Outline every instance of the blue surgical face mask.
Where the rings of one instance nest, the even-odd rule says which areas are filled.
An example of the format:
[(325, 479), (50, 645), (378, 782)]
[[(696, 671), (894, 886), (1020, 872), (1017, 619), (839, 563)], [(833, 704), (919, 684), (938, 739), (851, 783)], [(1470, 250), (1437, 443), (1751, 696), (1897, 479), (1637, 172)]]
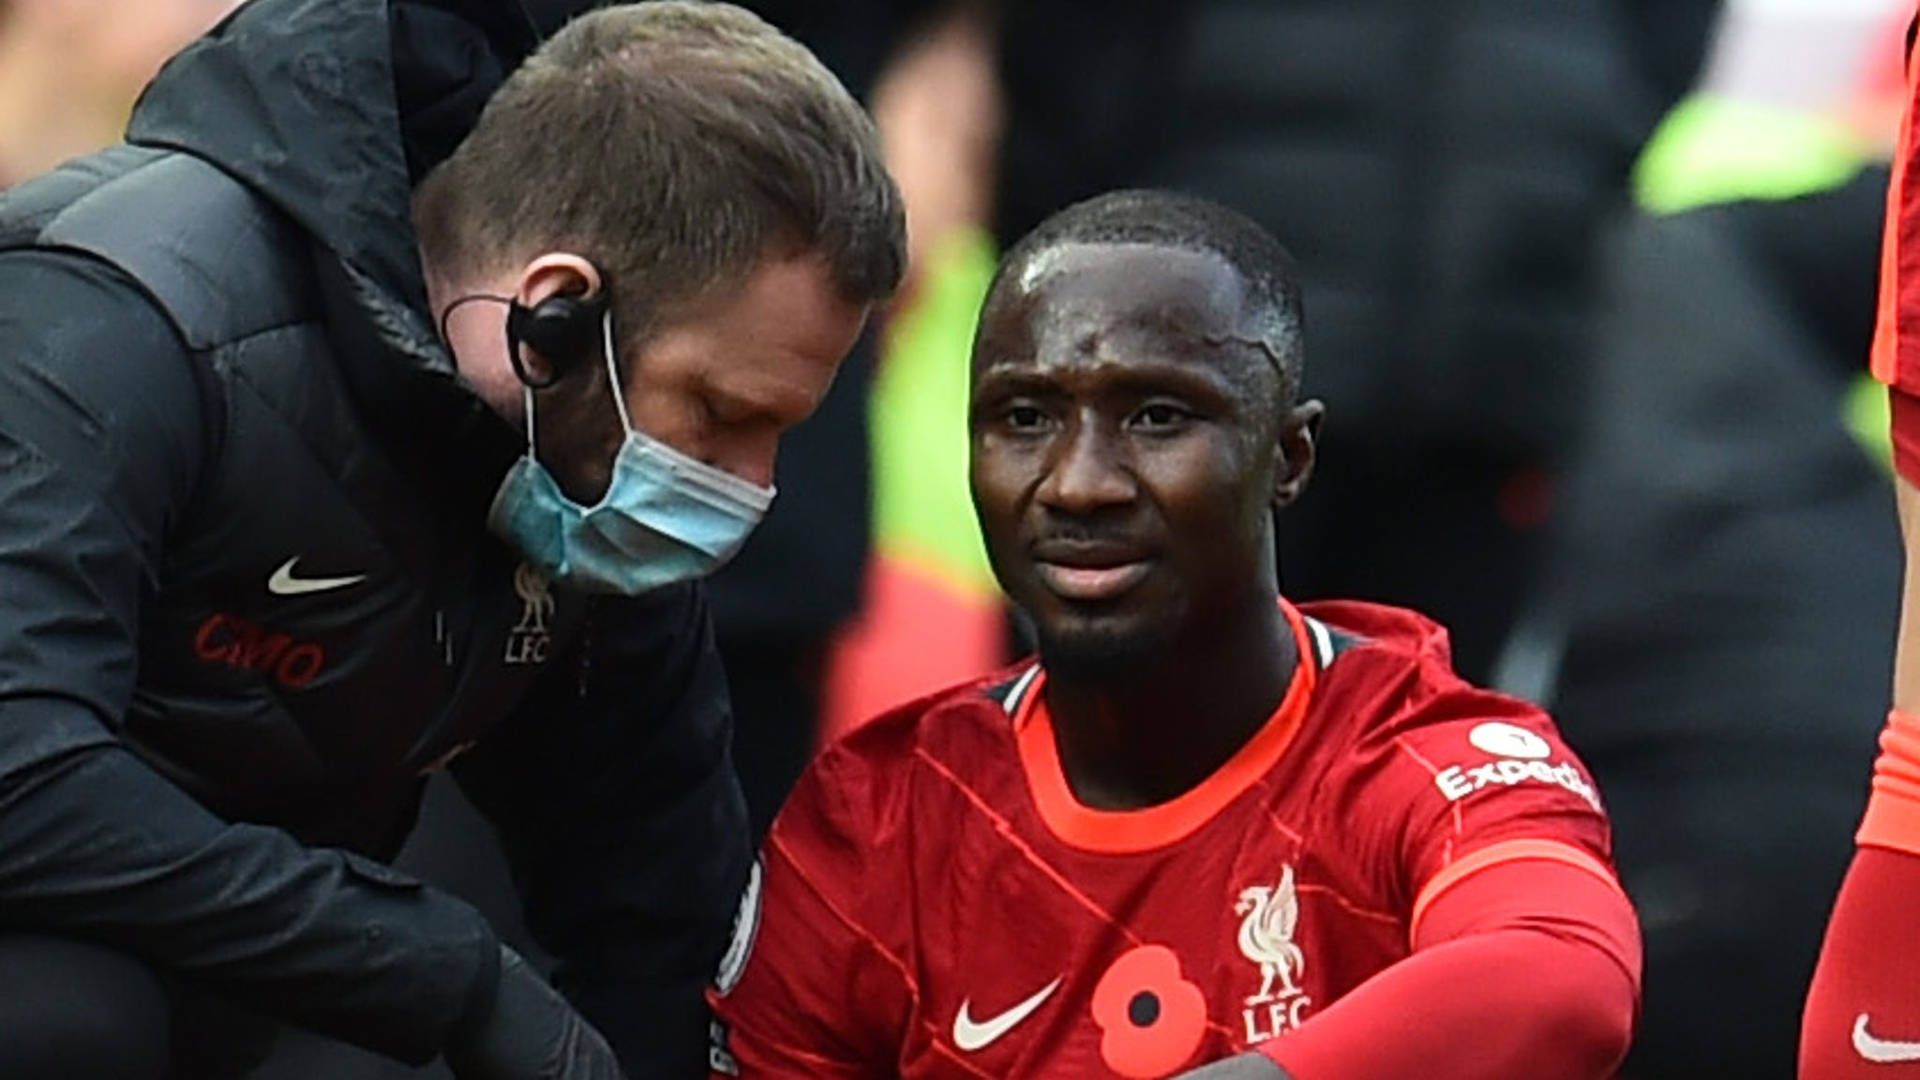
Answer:
[(567, 498), (546, 468), (536, 460), (533, 389), (525, 387), (528, 452), (509, 469), (489, 512), (489, 527), (553, 579), (585, 592), (633, 595), (712, 573), (736, 553), (762, 518), (776, 493), (685, 455), (632, 427), (615, 363), (610, 316), (602, 321), (603, 351), (625, 439), (615, 459), (609, 487), (597, 505), (584, 506)]

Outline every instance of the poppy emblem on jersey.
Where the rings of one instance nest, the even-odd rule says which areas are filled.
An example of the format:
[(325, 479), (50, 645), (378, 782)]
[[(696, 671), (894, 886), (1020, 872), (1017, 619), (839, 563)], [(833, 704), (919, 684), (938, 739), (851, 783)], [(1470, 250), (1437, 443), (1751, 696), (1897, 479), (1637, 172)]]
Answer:
[(1096, 985), (1091, 1004), (1092, 1019), (1102, 1032), (1101, 1055), (1106, 1065), (1129, 1080), (1149, 1080), (1170, 1075), (1188, 1062), (1200, 1046), (1205, 1033), (1207, 1016), (1205, 999), (1199, 987), (1183, 977), (1177, 955), (1163, 945), (1141, 945), (1115, 959)]
[(1242, 956), (1259, 967), (1260, 987), (1244, 999), (1243, 1018), (1247, 1045), (1258, 1043), (1300, 1025), (1312, 999), (1298, 984), (1306, 966), (1306, 955), (1295, 939), (1300, 913), (1293, 866), (1283, 864), (1278, 883), (1242, 888), (1234, 906), (1235, 914), (1241, 917), (1237, 940)]

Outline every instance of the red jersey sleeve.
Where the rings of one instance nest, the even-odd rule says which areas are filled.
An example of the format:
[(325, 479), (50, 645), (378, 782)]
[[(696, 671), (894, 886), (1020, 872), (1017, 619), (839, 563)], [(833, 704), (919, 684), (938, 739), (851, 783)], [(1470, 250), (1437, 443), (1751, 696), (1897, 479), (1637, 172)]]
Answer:
[(1347, 788), (1343, 819), (1358, 822), (1372, 849), (1387, 892), (1411, 911), (1410, 934), (1417, 937), (1422, 917), (1435, 898), (1473, 872), (1516, 859), (1545, 859), (1585, 870), (1612, 886), (1611, 830), (1593, 779), (1544, 713), (1527, 703), (1469, 687), (1449, 675), (1417, 688), (1389, 719), (1362, 734), (1356, 751), (1357, 782)]
[[(1426, 1080), (1554, 1077), (1560, 1080), (1596, 1080), (1612, 1076), (1630, 1041), (1637, 1004), (1639, 940), (1633, 911), (1620, 891), (1583, 870), (1549, 860), (1512, 860), (1470, 876), (1435, 901), (1415, 953), (1383, 970), (1296, 1030), (1257, 1047), (1296, 1080), (1418, 1076)], [(1525, 972), (1524, 978), (1487, 978), (1487, 972)]]
[(1879, 300), (1871, 360), (1872, 374), (1891, 388), (1891, 432), (1896, 468), (1909, 481), (1920, 485), (1920, 172), (1913, 163), (1920, 150), (1920, 80), (1914, 79), (1915, 50), (1908, 53), (1908, 102), (1901, 118), (1886, 205), (1879, 282)]
[(841, 746), (828, 749), (808, 770), (772, 825), (736, 916), (733, 938), (707, 995), (712, 1011), (710, 1075), (734, 1077), (889, 1077), (897, 1074), (897, 1054), (913, 991), (900, 921), (888, 917), (886, 898), (906, 895), (901, 860), (894, 848), (900, 812), (892, 791), (860, 755)]
[(1900, 121), (1885, 210), (1877, 320), (1871, 360), (1873, 374), (1882, 382), (1909, 395), (1920, 394), (1920, 169), (1913, 168), (1915, 155), (1920, 152), (1920, 109), (1916, 109), (1916, 99), (1920, 97), (1920, 83), (1914, 79), (1915, 52), (1908, 52), (1908, 101)]
[[(1525, 703), (1468, 687), (1434, 660), (1409, 670), (1401, 657), (1373, 670), (1348, 671), (1340, 703), (1359, 732), (1343, 754), (1328, 809), (1379, 888), (1408, 916), (1408, 956), (1380, 971), (1292, 1033), (1257, 1047), (1299, 1080), (1384, 1076), (1601, 1078), (1612, 1074), (1628, 1043), (1637, 1006), (1640, 945), (1633, 912), (1610, 867), (1610, 830), (1592, 779), (1544, 714)], [(1525, 979), (1487, 981), (1487, 971), (1531, 971)]]

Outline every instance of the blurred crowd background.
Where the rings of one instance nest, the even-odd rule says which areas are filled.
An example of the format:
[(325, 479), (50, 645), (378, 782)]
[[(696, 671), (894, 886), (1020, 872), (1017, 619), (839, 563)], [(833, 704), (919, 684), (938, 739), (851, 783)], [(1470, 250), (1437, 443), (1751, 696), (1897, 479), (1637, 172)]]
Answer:
[[(773, 515), (712, 590), (738, 716), (736, 756), (757, 827), (764, 827), (817, 741), (889, 706), (1003, 663), (1028, 645), (986, 569), (965, 488), (966, 367), (973, 317), (998, 250), (1061, 205), (1118, 186), (1174, 187), (1223, 200), (1267, 224), (1299, 258), (1306, 280), (1309, 390), (1330, 407), (1317, 475), (1305, 500), (1282, 520), (1281, 581), (1293, 599), (1346, 595), (1413, 605), (1449, 625), (1462, 673), (1547, 704), (1599, 778), (1614, 818), (1619, 868), (1645, 922), (1648, 967), (1642, 1029), (1625, 1077), (1790, 1077), (1802, 997), (1859, 812), (1889, 685), (1900, 551), (1885, 461), (1883, 399), (1865, 381), (1886, 173), (1901, 96), (1907, 0), (771, 0), (748, 5), (813, 47), (873, 109), (909, 208), (912, 268), (905, 294), (862, 344), (820, 413), (784, 445)], [(0, 187), (117, 139), (138, 90), (172, 51), (236, 6), (235, 0), (0, 0)], [(406, 865), (464, 891), (512, 926), (510, 893), (481, 828), (450, 787), (435, 789)], [(342, 1048), (296, 1044), (283, 1051), (335, 1076), (403, 1075)]]

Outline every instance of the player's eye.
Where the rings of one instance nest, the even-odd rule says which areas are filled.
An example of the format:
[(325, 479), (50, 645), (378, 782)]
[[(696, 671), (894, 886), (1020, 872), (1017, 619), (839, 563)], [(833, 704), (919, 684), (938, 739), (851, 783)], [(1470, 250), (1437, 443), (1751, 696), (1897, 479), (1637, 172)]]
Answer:
[(1129, 421), (1129, 426), (1135, 430), (1147, 433), (1170, 433), (1182, 429), (1195, 415), (1188, 410), (1171, 402), (1149, 402), (1135, 411)]
[(1002, 413), (1002, 423), (1008, 430), (1023, 434), (1033, 434), (1046, 430), (1050, 419), (1044, 410), (1030, 403), (1014, 402), (1005, 407)]

